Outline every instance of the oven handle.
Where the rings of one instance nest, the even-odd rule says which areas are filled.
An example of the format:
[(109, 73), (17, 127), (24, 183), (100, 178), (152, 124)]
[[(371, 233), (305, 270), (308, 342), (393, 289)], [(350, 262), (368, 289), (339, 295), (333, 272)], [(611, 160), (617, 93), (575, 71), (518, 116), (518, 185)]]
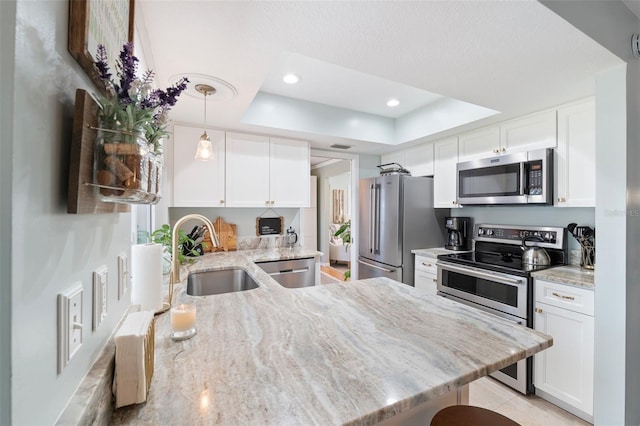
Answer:
[(514, 285), (520, 285), (523, 283), (523, 279), (516, 279), (504, 277), (487, 273), (482, 272), (475, 270), (467, 268), (458, 267), (450, 265), (446, 265), (440, 264), (441, 268), (475, 277), (488, 279), (497, 282)]

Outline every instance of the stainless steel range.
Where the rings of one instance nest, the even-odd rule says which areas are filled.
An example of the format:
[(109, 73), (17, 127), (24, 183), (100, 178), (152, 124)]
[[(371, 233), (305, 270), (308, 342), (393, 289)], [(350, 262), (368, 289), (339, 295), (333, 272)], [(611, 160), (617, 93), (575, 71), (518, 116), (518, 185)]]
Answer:
[[(475, 251), (467, 253), (440, 255), (437, 262), (438, 274), (438, 294), (465, 304), (470, 305), (531, 328), (533, 324), (533, 285), (532, 272), (568, 263), (567, 230), (561, 227), (540, 227), (505, 225), (477, 224), (474, 229)], [(493, 377), (525, 394), (533, 393), (532, 376), (532, 359), (528, 358), (492, 374)], [(527, 257), (522, 258), (525, 251), (522, 247), (525, 237), (527, 248), (534, 246), (544, 250), (549, 255), (546, 264), (526, 263)]]

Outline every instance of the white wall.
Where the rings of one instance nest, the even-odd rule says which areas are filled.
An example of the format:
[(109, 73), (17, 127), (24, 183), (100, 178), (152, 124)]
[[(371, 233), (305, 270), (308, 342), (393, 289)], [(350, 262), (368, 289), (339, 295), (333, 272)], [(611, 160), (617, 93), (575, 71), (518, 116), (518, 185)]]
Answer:
[(0, 242), (0, 321), (0, 424), (5, 425), (11, 424), (11, 284), (11, 252), (12, 242), (11, 227), (12, 223), (11, 212), (12, 152), (13, 116), (13, 90), (14, 68), (15, 24), (16, 4), (12, 1), (0, 1), (0, 68)]
[[(67, 214), (67, 188), (72, 120), (76, 87), (94, 90), (88, 79), (67, 50), (69, 1), (18, 1), (16, 11), (15, 75), (10, 96), (14, 115), (11, 143), (13, 149), (11, 196), (12, 237), (10, 241), (12, 319), (11, 323), (12, 401), (12, 424), (54, 424), (130, 304), (127, 300), (117, 301), (117, 255), (122, 252), (130, 253), (130, 214), (76, 215)], [(83, 345), (62, 374), (57, 375), (57, 294), (79, 281), (83, 286)], [(91, 330), (91, 287), (92, 271), (104, 264), (109, 270), (108, 315), (96, 332)], [(5, 83), (3, 74), (2, 111), (4, 121)], [(3, 47), (2, 63), (8, 60)], [(4, 251), (8, 242), (2, 238)], [(5, 21), (2, 26), (4, 44)], [(3, 280), (3, 287), (10, 285)]]
[(640, 63), (632, 54), (630, 43), (631, 35), (640, 32), (640, 21), (621, 1), (562, 2), (542, 1), (545, 5), (622, 59), (627, 64), (599, 74), (596, 79), (596, 156), (596, 223), (599, 247), (596, 271), (595, 326), (595, 359), (594, 414), (595, 424), (610, 425), (640, 425), (640, 405), (637, 400), (640, 393), (640, 369), (637, 364), (640, 357), (640, 287), (637, 280), (640, 275), (640, 209), (640, 171), (638, 165), (640, 158), (638, 115), (640, 111)]

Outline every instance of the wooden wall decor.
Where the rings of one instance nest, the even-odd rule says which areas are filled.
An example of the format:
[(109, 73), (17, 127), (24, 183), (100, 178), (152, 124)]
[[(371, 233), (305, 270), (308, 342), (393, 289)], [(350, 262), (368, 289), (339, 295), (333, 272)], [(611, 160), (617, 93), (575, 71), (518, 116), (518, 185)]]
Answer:
[(102, 44), (106, 47), (110, 68), (115, 71), (115, 60), (126, 41), (132, 42), (134, 38), (134, 14), (135, 0), (116, 0), (104, 1), (80, 0), (69, 0), (68, 50), (100, 91), (104, 93), (104, 84), (100, 79), (94, 65), (94, 57), (97, 52), (97, 45)]
[(94, 147), (97, 131), (92, 129), (98, 126), (98, 120), (97, 115), (98, 105), (88, 92), (77, 88), (76, 95), (70, 157), (68, 195), (68, 213), (75, 214), (102, 213), (130, 212), (129, 204), (116, 203), (106, 203), (99, 200), (96, 195), (94, 186), (84, 184), (93, 182)]

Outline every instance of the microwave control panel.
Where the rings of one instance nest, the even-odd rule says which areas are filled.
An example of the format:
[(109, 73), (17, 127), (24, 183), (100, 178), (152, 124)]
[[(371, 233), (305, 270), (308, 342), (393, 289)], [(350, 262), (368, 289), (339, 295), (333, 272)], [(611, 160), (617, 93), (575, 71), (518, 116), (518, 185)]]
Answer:
[(527, 195), (543, 195), (543, 168), (542, 161), (533, 161), (528, 163), (528, 180)]

